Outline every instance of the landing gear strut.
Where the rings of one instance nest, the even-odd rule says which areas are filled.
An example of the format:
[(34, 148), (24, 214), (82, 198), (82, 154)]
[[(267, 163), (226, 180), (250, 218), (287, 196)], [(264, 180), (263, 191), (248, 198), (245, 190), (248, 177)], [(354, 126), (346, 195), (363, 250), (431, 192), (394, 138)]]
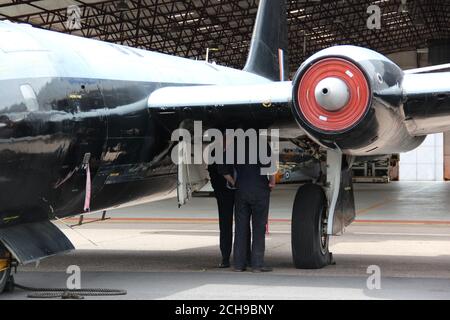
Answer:
[(329, 251), (329, 236), (343, 233), (345, 227), (349, 225), (354, 219), (355, 213), (351, 169), (351, 161), (337, 151), (328, 151), (327, 156), (327, 177), (325, 186), (310, 183), (300, 186), (297, 192), (294, 203), (292, 215), (291, 237), (293, 261), (296, 268), (305, 269), (317, 269), (325, 267), (333, 262), (332, 255)]

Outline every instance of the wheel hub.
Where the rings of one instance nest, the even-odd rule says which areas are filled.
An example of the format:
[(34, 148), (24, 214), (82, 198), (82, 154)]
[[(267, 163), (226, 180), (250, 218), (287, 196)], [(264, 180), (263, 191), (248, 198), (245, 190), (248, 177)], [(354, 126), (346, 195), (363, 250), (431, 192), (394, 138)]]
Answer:
[(3, 250), (0, 250), (0, 268), (0, 272), (5, 270), (9, 268), (10, 268), (11, 264), (10, 254), (6, 251), (5, 252), (1, 252)]
[(2, 258), (1, 260), (0, 258), (0, 272), (5, 270), (9, 268), (10, 264), (9, 261), (10, 260), (6, 258)]
[(322, 213), (321, 217), (319, 221), (319, 227), (321, 239), (320, 238), (321, 250), (323, 254), (325, 254), (328, 247), (328, 243), (329, 237), (327, 231), (327, 215), (326, 217), (327, 212), (326, 208), (325, 208)]

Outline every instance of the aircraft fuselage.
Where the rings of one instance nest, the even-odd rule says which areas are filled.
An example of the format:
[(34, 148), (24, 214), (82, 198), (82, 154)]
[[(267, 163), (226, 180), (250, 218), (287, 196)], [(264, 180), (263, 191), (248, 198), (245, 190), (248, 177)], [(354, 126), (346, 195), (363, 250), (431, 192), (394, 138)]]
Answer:
[[(193, 108), (148, 108), (147, 99), (154, 90), (167, 86), (265, 83), (269, 80), (253, 74), (206, 63), (85, 39), (8, 23), (0, 23), (0, 228), (8, 225), (57, 217), (64, 217), (82, 213), (85, 198), (86, 172), (83, 161), (88, 153), (92, 180), (91, 211), (101, 210), (137, 202), (146, 202), (173, 196), (177, 185), (177, 169), (170, 157), (172, 146), (171, 133), (185, 121), (202, 120), (205, 127), (230, 124), (235, 120), (266, 127), (273, 123), (280, 111), (275, 108), (260, 110), (260, 106), (236, 108), (235, 112), (222, 113), (219, 105)], [(289, 109), (283, 108), (283, 115), (290, 117)]]

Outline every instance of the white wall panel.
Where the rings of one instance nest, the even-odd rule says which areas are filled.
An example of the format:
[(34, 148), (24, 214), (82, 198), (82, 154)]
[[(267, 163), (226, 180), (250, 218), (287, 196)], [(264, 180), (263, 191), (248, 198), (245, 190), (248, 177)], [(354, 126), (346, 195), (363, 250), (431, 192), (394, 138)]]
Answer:
[(429, 135), (421, 146), (415, 150), (400, 155), (400, 163), (399, 172), (401, 181), (443, 181), (443, 133), (437, 134)]

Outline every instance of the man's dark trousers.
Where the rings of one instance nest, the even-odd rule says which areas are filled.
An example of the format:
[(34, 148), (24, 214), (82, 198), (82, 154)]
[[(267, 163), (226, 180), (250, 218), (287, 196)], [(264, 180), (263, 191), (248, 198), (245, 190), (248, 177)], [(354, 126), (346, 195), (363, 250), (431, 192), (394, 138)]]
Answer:
[(243, 269), (247, 267), (247, 260), (250, 237), (250, 220), (252, 225), (251, 263), (253, 268), (260, 268), (264, 266), (265, 238), (266, 227), (268, 219), (269, 206), (270, 202), (270, 190), (263, 190), (256, 192), (248, 192), (237, 190), (235, 196), (236, 207), (235, 218), (236, 219), (235, 226), (234, 261), (235, 268), (239, 269)]
[(219, 219), (220, 239), (220, 248), (222, 256), (223, 262), (229, 262), (230, 257), (232, 248), (233, 236), (233, 220), (235, 201), (235, 196), (234, 191), (230, 190), (223, 189), (217, 190), (214, 191), (218, 206)]

